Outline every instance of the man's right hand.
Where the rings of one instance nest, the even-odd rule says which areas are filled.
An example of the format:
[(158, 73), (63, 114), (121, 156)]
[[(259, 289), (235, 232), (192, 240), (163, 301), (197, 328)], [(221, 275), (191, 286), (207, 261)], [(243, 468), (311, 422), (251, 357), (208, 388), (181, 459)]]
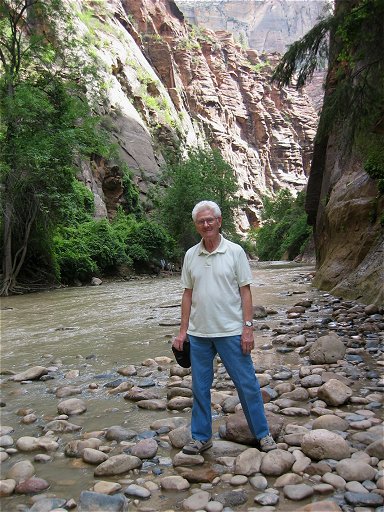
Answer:
[(172, 344), (176, 349), (181, 351), (183, 347), (183, 345), (186, 339), (186, 333), (184, 334), (180, 333), (182, 334), (180, 334), (174, 338)]

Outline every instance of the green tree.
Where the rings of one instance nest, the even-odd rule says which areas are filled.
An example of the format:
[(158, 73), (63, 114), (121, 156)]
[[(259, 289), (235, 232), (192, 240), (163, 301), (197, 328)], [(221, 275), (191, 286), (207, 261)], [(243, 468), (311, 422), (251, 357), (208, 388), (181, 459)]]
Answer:
[(235, 236), (234, 215), (234, 210), (238, 207), (240, 202), (236, 195), (238, 191), (238, 186), (235, 174), (231, 167), (223, 158), (218, 149), (191, 149), (185, 158), (169, 162), (163, 174), (162, 183), (166, 187), (156, 193), (155, 200), (156, 212), (162, 223), (168, 230), (182, 250), (186, 250), (198, 240), (191, 218), (191, 213), (195, 204), (202, 200), (211, 200), (216, 202), (221, 208), (223, 219), (223, 229), (228, 237)]
[(291, 260), (300, 254), (308, 241), (312, 229), (307, 225), (304, 204), (305, 193), (301, 191), (295, 199), (288, 190), (284, 189), (277, 194), (276, 199), (271, 199), (267, 197), (263, 197), (263, 207), (262, 218), (264, 222), (261, 228), (252, 231), (250, 236), (256, 240), (256, 253), (260, 260), (279, 260), (284, 256)]
[(0, 294), (5, 295), (21, 290), (21, 274), (26, 267), (50, 271), (54, 268), (50, 242), (55, 224), (59, 221), (66, 204), (65, 195), (73, 193), (76, 165), (83, 154), (107, 151), (96, 129), (97, 120), (91, 116), (85, 96), (84, 82), (89, 73), (76, 56), (76, 41), (70, 28), (70, 17), (60, 0), (3, 0), (0, 4), (0, 153), (2, 226), (2, 279)]

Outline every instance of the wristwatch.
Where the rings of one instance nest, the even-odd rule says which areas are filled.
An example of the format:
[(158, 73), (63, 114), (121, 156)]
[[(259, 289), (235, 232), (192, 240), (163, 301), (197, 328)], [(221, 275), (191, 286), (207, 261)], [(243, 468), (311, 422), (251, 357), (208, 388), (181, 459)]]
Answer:
[(253, 322), (251, 321), (245, 321), (243, 325), (247, 327), (253, 327)]

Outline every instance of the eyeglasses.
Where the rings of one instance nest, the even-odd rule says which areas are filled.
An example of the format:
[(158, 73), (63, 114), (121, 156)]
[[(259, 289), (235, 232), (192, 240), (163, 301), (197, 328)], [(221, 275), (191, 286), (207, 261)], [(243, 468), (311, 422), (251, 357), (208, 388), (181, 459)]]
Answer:
[(216, 218), (208, 218), (199, 220), (195, 222), (198, 226), (203, 226), (204, 224), (213, 225), (213, 223), (217, 220), (217, 216)]

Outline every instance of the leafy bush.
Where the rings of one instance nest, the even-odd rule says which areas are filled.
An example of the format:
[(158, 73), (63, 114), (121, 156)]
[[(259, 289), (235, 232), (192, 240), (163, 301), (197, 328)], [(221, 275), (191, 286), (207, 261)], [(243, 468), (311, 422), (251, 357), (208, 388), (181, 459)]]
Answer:
[(97, 221), (93, 220), (80, 223), (73, 227), (60, 227), (54, 237), (54, 254), (56, 263), (59, 269), (61, 280), (66, 283), (70, 283), (77, 279), (87, 282), (93, 275), (103, 275), (116, 272), (120, 265), (125, 265), (141, 270), (151, 270), (161, 259), (172, 260), (175, 256), (175, 243), (164, 229), (154, 222), (146, 220), (139, 221), (132, 215), (128, 216), (120, 209), (115, 220), (111, 223), (105, 219)]
[(285, 256), (292, 260), (303, 250), (311, 234), (311, 228), (307, 225), (304, 204), (305, 193), (301, 191), (295, 199), (288, 190), (281, 190), (273, 200), (266, 197), (263, 200), (263, 208), (262, 219), (265, 221), (262, 227), (251, 231), (250, 238), (256, 239), (256, 252), (260, 260), (278, 260)]
[(61, 279), (65, 282), (71, 282), (76, 279), (83, 281), (89, 280), (92, 276), (113, 271), (121, 264), (131, 262), (127, 254), (125, 244), (116, 235), (110, 223), (105, 219), (97, 221), (93, 220), (79, 224), (74, 227), (65, 227), (60, 229), (54, 237), (54, 249), (57, 263), (60, 269)]

